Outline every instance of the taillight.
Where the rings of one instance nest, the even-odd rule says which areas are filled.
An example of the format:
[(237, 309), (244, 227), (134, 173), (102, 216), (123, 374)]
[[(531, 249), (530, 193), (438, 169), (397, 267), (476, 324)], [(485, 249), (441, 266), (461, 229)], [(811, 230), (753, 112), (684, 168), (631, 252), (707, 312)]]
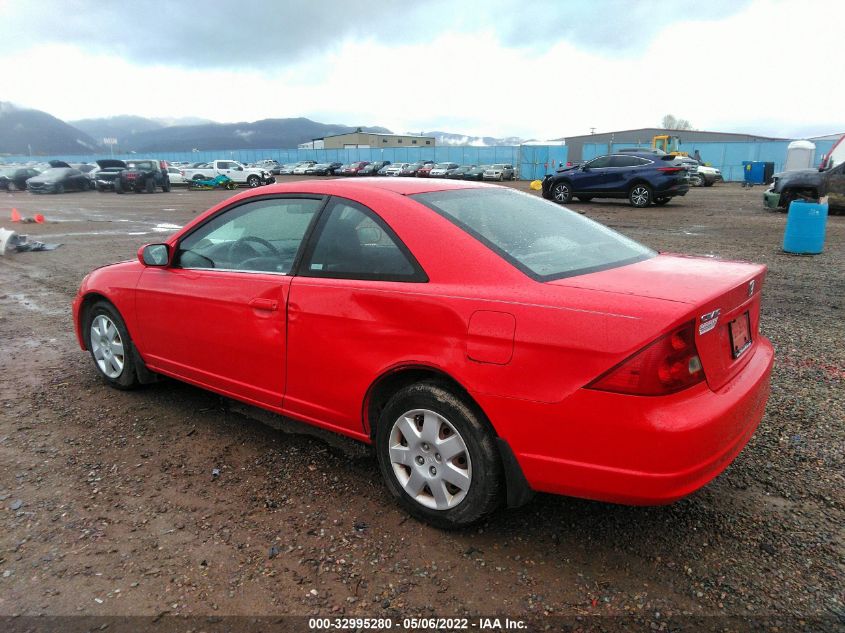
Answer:
[(658, 171), (669, 174), (675, 174), (685, 170), (685, 167), (659, 167)]
[(705, 377), (695, 344), (694, 322), (689, 322), (670, 333), (661, 337), (601, 376), (586, 387), (593, 389), (635, 395), (651, 396), (671, 394), (703, 381)]

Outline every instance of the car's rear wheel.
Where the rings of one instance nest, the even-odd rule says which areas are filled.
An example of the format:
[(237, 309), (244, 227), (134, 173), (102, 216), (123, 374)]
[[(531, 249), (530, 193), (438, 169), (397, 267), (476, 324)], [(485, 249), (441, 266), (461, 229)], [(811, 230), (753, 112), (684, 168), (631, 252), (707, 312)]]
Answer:
[(652, 202), (653, 197), (651, 187), (640, 182), (632, 187), (629, 192), (629, 201), (632, 206), (639, 208), (648, 207)]
[(261, 183), (259, 177), (254, 175), (247, 178), (247, 184), (250, 188), (254, 188), (259, 187)]
[(55, 188), (55, 193), (58, 194), (63, 194), (65, 190), (64, 185), (62, 184), (57, 184)]
[(705, 185), (705, 180), (704, 176), (700, 174), (696, 174), (692, 179), (692, 182), (693, 186), (700, 187)]
[(672, 198), (663, 196), (659, 196), (655, 198), (654, 203), (655, 205), (660, 206), (666, 205), (669, 201)]
[(554, 185), (552, 189), (552, 197), (554, 201), (560, 204), (566, 204), (571, 201), (573, 196), (571, 186), (568, 182), (563, 181)]
[(394, 394), (382, 411), (378, 421), (376, 440), (376, 451), (382, 475), (390, 492), (408, 512), (418, 518), (441, 528), (456, 528), (471, 524), (489, 513), (501, 502), (502, 469), (492, 432), (468, 403), (446, 387), (436, 383), (425, 382), (407, 386)]
[(134, 348), (122, 318), (114, 306), (106, 301), (98, 301), (88, 310), (85, 328), (85, 341), (100, 375), (111, 385), (120, 389), (128, 389), (139, 385), (134, 360)]

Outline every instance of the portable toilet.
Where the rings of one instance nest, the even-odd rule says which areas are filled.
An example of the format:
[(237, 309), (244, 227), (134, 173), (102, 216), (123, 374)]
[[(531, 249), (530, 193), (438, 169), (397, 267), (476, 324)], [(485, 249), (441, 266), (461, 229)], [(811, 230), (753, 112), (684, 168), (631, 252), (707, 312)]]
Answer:
[(813, 169), (816, 145), (808, 140), (796, 140), (788, 144), (786, 162), (784, 166), (784, 171), (804, 169)]

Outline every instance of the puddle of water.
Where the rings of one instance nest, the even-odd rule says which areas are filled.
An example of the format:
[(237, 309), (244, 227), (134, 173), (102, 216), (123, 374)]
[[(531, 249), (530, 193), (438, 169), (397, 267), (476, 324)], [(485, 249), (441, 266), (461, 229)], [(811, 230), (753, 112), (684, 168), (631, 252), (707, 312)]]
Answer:
[(31, 299), (25, 295), (21, 294), (10, 293), (5, 296), (14, 301), (24, 308), (31, 311), (50, 316), (66, 316), (70, 309), (69, 305), (66, 309), (62, 310), (47, 308), (36, 303)]

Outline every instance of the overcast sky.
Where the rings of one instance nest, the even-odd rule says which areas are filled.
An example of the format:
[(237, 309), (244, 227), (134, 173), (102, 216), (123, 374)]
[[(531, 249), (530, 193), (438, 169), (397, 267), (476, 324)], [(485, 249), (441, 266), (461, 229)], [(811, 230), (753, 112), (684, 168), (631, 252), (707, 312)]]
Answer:
[(303, 116), (326, 123), (386, 126), (395, 132), (440, 130), (459, 133), (544, 139), (580, 134), (659, 125), (664, 113), (690, 120), (696, 129), (749, 132), (796, 137), (845, 131), (845, 86), (839, 66), (845, 3), (837, 0), (710, 0), (701, 3), (641, 0), (445, 0), (359, 2), (340, 0), (161, 1), (142, 6), (99, 0), (0, 0), (0, 53), (4, 61), (0, 100), (43, 110), (65, 120), (127, 114), (154, 117), (196, 116), (224, 122)]

